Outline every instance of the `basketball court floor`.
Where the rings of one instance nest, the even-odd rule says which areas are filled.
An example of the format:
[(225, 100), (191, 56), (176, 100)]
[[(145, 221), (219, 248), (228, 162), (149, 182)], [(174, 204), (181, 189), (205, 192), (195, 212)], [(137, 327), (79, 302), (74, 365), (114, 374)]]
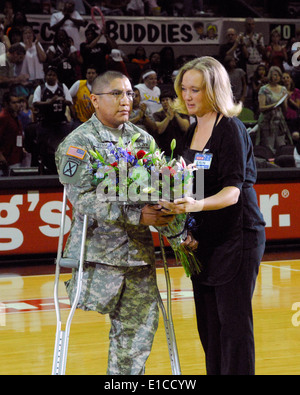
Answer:
[[(23, 267), (11, 269), (8, 265), (0, 270), (0, 375), (51, 375), (56, 325), (56, 319), (53, 301), (54, 265), (48, 265), (46, 270), (37, 265), (26, 271)], [(300, 375), (300, 251), (293, 254), (286, 253), (281, 256), (277, 254), (265, 254), (261, 267), (253, 300), (256, 350), (256, 375)], [(66, 375), (105, 375), (106, 369), (108, 348), (109, 318), (94, 312), (85, 312), (77, 310), (72, 321)], [(185, 275), (182, 268), (171, 265), (169, 269), (172, 287), (172, 312), (182, 373), (184, 375), (205, 375), (204, 356), (197, 332), (191, 282)], [(160, 323), (151, 354), (146, 364), (146, 375), (172, 375), (171, 370), (162, 316), (160, 316)], [(68, 272), (60, 275), (60, 291), (62, 314), (63, 319), (67, 317), (69, 310), (69, 304), (64, 287), (63, 282), (71, 276)], [(166, 300), (166, 287), (164, 271), (158, 261), (157, 270), (158, 284), (163, 300)]]

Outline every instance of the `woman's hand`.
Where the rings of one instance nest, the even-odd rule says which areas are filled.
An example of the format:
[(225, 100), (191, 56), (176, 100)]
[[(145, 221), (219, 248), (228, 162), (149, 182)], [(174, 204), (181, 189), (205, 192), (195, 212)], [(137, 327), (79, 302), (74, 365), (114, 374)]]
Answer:
[(202, 211), (203, 205), (203, 201), (201, 200), (196, 200), (190, 197), (186, 197), (184, 198), (175, 200), (174, 202), (170, 202), (162, 200), (163, 201), (159, 201), (159, 204), (163, 207), (162, 210), (163, 212), (171, 214), (177, 214)]

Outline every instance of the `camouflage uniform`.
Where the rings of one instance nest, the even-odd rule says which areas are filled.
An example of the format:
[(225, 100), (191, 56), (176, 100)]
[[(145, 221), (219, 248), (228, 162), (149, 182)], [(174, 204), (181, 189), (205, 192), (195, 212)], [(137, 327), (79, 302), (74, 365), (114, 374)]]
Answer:
[[(65, 257), (79, 259), (83, 217), (87, 214), (89, 219), (87, 233), (82, 290), (78, 307), (84, 310), (91, 310), (110, 315), (111, 323), (108, 374), (143, 374), (145, 363), (149, 355), (158, 324), (157, 286), (156, 281), (154, 250), (150, 227), (139, 224), (142, 206), (127, 205), (116, 202), (100, 202), (96, 195), (96, 188), (91, 186), (93, 176), (86, 165), (92, 160), (88, 150), (97, 150), (105, 160), (109, 155), (109, 142), (118, 143), (113, 130), (103, 125), (94, 114), (90, 119), (75, 130), (60, 144), (56, 154), (56, 162), (60, 179), (66, 189), (68, 198), (73, 206), (73, 216), (71, 228), (64, 252)], [(135, 144), (142, 149), (148, 149), (152, 140), (151, 136), (131, 123), (125, 123), (122, 133), (122, 138), (125, 144), (130, 142), (132, 136), (138, 132), (142, 134)], [(75, 296), (77, 271), (75, 269), (71, 279), (66, 285), (71, 302)]]

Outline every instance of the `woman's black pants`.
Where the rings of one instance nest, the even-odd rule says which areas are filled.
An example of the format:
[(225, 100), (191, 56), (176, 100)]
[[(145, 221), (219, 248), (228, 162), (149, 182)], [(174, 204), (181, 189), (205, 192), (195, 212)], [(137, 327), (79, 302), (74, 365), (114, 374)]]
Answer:
[(255, 353), (253, 327), (252, 302), (252, 298), (259, 269), (260, 262), (264, 252), (265, 245), (263, 244), (254, 248), (243, 250), (243, 256), (241, 266), (237, 275), (229, 282), (223, 285), (215, 286), (209, 286), (200, 284), (196, 276), (192, 278), (196, 310), (198, 330), (206, 359), (206, 369), (208, 375), (255, 375)]

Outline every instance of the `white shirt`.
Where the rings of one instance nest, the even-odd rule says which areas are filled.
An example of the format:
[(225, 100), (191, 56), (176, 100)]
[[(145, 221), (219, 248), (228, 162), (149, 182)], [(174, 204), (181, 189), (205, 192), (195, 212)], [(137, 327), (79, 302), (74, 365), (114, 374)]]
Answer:
[[(66, 32), (73, 40), (75, 48), (78, 50), (80, 49), (80, 44), (82, 41), (80, 38), (79, 30), (71, 20), (67, 19), (63, 24), (63, 28)], [(50, 28), (57, 24), (60, 21), (64, 18), (64, 16), (63, 12), (59, 11), (51, 15), (50, 24)], [(79, 13), (79, 12), (75, 10), (75, 11), (72, 12), (71, 17), (74, 19), (79, 20), (83, 20), (83, 19)]]
[[(26, 54), (22, 64), (22, 66), (20, 74), (28, 74), (29, 76), (29, 80), (42, 79), (44, 79), (44, 76), (43, 65), (39, 60), (37, 52), (36, 46), (33, 42), (31, 48), (26, 49)], [(43, 50), (43, 48), (40, 43), (38, 43), (39, 47)], [(25, 46), (22, 42), (21, 45)]]
[(155, 86), (153, 89), (149, 89), (144, 83), (140, 83), (140, 84), (134, 86), (139, 90), (141, 98), (141, 103), (145, 103), (152, 114), (162, 109), (162, 106), (160, 102), (160, 96), (161, 92), (159, 87)]
[[(34, 93), (33, 98), (33, 103), (41, 101), (41, 86), (39, 86), (35, 89)], [(73, 102), (72, 98), (69, 91), (69, 90), (65, 84), (62, 84), (65, 98), (65, 100), (70, 101), (72, 104)], [(52, 93), (56, 93), (55, 92), (58, 87), (58, 84), (51, 86), (46, 83), (45, 82), (45, 87), (51, 91)]]
[[(54, 53), (54, 54), (56, 53), (56, 49), (54, 45), (53, 45), (49, 46), (49, 47), (47, 51), (47, 53), (50, 51)], [(69, 54), (71, 54), (78, 51), (77, 50), (73, 45), (70, 46), (70, 50)], [(63, 53), (63, 49), (58, 45), (57, 44), (57, 49), (62, 53)]]

